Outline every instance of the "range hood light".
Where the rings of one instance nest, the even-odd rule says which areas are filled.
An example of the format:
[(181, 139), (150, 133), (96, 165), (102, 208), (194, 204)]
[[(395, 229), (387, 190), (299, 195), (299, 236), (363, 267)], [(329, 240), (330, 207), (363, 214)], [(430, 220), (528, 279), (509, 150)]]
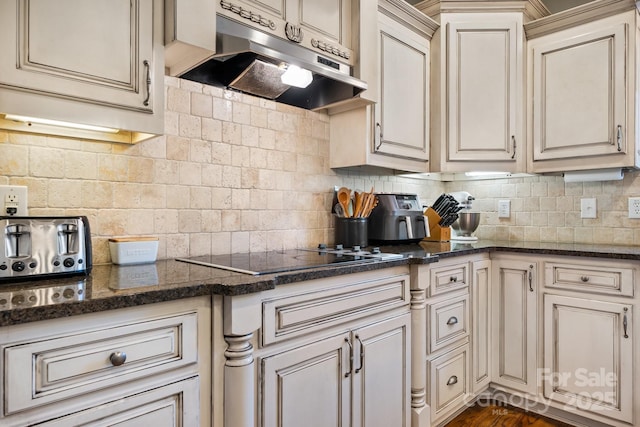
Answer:
[(282, 83), (287, 85), (301, 88), (305, 88), (312, 82), (313, 78), (312, 73), (308, 70), (299, 67), (295, 65), (289, 65), (286, 71), (282, 74), (281, 79)]
[(6, 120), (16, 121), (25, 123), (29, 125), (33, 124), (37, 124), (69, 128), (110, 133), (119, 133), (118, 129), (97, 126), (68, 122), (46, 119), (23, 116), (19, 115), (8, 114), (4, 115)]

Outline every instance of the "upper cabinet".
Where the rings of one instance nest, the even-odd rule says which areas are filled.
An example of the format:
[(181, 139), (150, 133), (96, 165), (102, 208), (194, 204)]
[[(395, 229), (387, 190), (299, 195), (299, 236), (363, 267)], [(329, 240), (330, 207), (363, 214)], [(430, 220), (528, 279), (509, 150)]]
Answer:
[[(62, 0), (53, 2), (45, 0), (20, 0), (0, 2), (0, 35), (4, 42), (0, 59), (0, 113), (19, 115), (154, 134), (163, 134), (164, 89), (163, 78), (162, 1), (158, 0)], [(132, 142), (145, 137), (134, 133), (120, 132), (111, 136), (114, 141)], [(36, 132), (36, 126), (31, 127), (3, 119), (2, 127)]]
[(355, 61), (354, 51), (352, 45), (352, 0), (327, 0), (321, 1), (307, 0), (219, 0), (217, 7), (217, 13), (242, 22), (268, 33), (297, 43), (318, 53), (325, 55), (334, 60), (353, 65)]
[(634, 1), (601, 0), (536, 21), (524, 27), (530, 40), (528, 47), (528, 134), (531, 150), (529, 169), (532, 173), (617, 167), (635, 167), (639, 165), (636, 149), (636, 92), (638, 85), (637, 63), (638, 59), (638, 12)]
[[(367, 10), (370, 5), (360, 4), (361, 29), (360, 44), (359, 78), (367, 80), (370, 88), (359, 96), (359, 100), (350, 106), (361, 105), (347, 111), (331, 111), (330, 124), (330, 164), (331, 168), (362, 166), (373, 166), (412, 172), (429, 172), (429, 138), (430, 38), (438, 25), (402, 0), (383, 0), (378, 3), (378, 13)], [(376, 18), (374, 23), (364, 21), (367, 16)]]
[(165, 62), (166, 74), (173, 76), (180, 75), (210, 58), (215, 54), (216, 42), (216, 0), (165, 0), (165, 29), (164, 33), (165, 45)]
[(440, 28), (432, 39), (431, 154), (431, 172), (495, 171), (522, 172), (526, 166), (525, 158), (526, 148), (524, 125), (525, 92), (524, 73), (524, 23), (548, 14), (546, 7), (539, 0), (476, 2), (471, 3), (448, 0), (429, 0), (415, 5), (418, 9), (440, 21)]

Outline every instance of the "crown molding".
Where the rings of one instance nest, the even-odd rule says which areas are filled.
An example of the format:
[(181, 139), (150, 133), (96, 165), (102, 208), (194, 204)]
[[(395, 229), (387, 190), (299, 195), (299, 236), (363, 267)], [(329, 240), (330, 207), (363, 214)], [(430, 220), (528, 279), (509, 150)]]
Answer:
[(408, 3), (403, 0), (380, 0), (378, 3), (378, 10), (382, 13), (410, 28), (414, 31), (421, 34), (430, 40), (435, 32), (440, 26), (437, 22)]

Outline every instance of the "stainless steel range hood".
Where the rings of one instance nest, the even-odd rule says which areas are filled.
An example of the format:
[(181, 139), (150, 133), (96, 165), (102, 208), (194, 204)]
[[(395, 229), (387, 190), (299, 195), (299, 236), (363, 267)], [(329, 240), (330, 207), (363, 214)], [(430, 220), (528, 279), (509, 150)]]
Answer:
[[(222, 16), (217, 16), (217, 35), (216, 44), (217, 52), (215, 57), (182, 75), (182, 78), (206, 84), (230, 88), (306, 109), (316, 110), (352, 98), (367, 88), (367, 83), (351, 76), (351, 67), (296, 44), (262, 32)], [(287, 65), (296, 65), (311, 72), (314, 80), (305, 88), (284, 85), (279, 79)]]

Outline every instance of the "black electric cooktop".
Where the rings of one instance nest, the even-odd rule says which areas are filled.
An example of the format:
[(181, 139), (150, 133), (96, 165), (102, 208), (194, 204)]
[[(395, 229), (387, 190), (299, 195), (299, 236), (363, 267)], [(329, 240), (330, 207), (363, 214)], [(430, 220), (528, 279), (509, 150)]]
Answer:
[(291, 250), (219, 255), (211, 255), (176, 259), (179, 261), (232, 271), (248, 274), (257, 275), (269, 274), (337, 265), (360, 264), (379, 260), (383, 257), (388, 258), (392, 254), (385, 254), (373, 255), (368, 252), (357, 253), (349, 251), (339, 251), (295, 249)]

